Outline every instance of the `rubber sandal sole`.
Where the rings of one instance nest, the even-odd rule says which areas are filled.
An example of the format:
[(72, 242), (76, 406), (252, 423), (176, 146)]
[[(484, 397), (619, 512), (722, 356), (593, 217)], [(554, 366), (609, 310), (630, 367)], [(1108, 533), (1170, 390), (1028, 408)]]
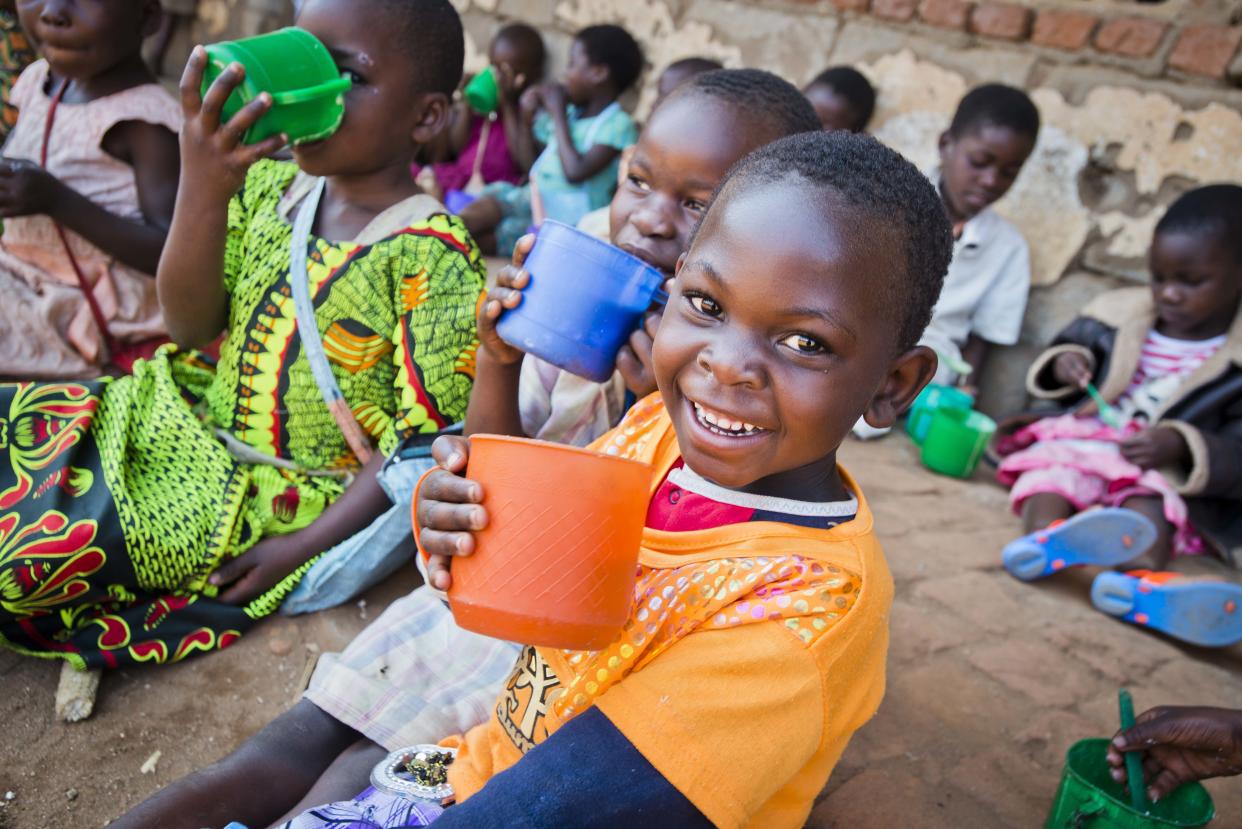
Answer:
[(1123, 573), (1100, 573), (1093, 583), (1091, 595), (1094, 606), (1105, 613), (1135, 624), (1157, 630), (1182, 641), (1206, 647), (1223, 647), (1242, 642), (1242, 585), (1223, 582), (1189, 580), (1157, 583)]
[(1031, 581), (1045, 577), (1068, 567), (1086, 565), (1110, 567), (1130, 561), (1146, 552), (1157, 539), (1157, 530), (1150, 520), (1135, 511), (1122, 508), (1103, 508), (1080, 513), (1055, 526), (1028, 535), (1007, 544), (1002, 553), (1003, 564), (1010, 574), (1023, 581)]

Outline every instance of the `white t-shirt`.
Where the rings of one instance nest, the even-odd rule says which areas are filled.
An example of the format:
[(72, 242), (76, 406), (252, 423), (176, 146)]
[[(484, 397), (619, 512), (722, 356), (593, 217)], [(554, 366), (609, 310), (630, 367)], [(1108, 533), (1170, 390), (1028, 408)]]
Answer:
[[(996, 345), (1013, 345), (1018, 341), (1028, 298), (1031, 274), (1029, 246), (1017, 227), (987, 207), (967, 222), (954, 246), (953, 256), (940, 298), (922, 342), (947, 357), (960, 358), (962, 348), (971, 334)], [(942, 358), (938, 379), (948, 379), (945, 362)]]

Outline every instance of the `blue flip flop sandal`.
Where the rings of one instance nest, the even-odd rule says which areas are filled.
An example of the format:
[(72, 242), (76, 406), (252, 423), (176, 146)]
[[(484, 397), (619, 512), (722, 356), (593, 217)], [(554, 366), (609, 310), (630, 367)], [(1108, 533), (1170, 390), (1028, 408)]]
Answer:
[(1082, 565), (1109, 567), (1130, 561), (1146, 552), (1156, 540), (1157, 530), (1149, 519), (1137, 512), (1122, 508), (1101, 508), (1080, 513), (1066, 520), (1013, 541), (1004, 548), (1002, 555), (1004, 566), (1015, 577), (1026, 582), (1042, 578), (1067, 567)]
[(1097, 609), (1126, 621), (1160, 631), (1180, 640), (1205, 647), (1223, 647), (1242, 642), (1242, 585), (1225, 582), (1189, 579), (1179, 574), (1136, 571), (1132, 573), (1105, 572), (1097, 576), (1092, 586), (1091, 599)]

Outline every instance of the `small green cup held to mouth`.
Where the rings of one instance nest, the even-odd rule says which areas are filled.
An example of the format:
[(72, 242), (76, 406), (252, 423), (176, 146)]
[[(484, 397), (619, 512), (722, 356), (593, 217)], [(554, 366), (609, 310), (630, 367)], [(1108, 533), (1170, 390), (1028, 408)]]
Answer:
[(284, 133), (292, 144), (321, 140), (335, 132), (344, 117), (344, 94), (351, 86), (350, 81), (342, 76), (328, 49), (314, 36), (305, 30), (291, 27), (255, 37), (213, 44), (206, 47), (208, 61), (201, 88), (204, 95), (217, 78), (234, 62), (245, 67), (245, 78), (224, 103), (221, 119), (224, 123), (262, 93), (267, 92), (272, 97), (272, 107), (243, 136), (243, 144), (255, 144)]
[(493, 66), (489, 66), (475, 75), (463, 90), (463, 96), (471, 108), (483, 115), (488, 115), (497, 110), (500, 100), (500, 92), (497, 75), (497, 69)]

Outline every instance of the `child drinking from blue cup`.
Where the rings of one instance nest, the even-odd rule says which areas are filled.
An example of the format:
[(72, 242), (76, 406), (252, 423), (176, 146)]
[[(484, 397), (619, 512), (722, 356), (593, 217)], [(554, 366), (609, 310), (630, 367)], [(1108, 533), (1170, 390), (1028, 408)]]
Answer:
[[(669, 277), (686, 246), (713, 186), (745, 151), (784, 136), (818, 128), (813, 109), (794, 87), (773, 74), (759, 70), (722, 70), (695, 75), (655, 109), (636, 147), (626, 179), (613, 200), (611, 210), (612, 243)], [(475, 391), (467, 417), (466, 431), (530, 436), (584, 446), (615, 424), (623, 412), (626, 396), (641, 398), (655, 389), (650, 368), (651, 342), (658, 324), (660, 308), (653, 308), (616, 354), (616, 372), (602, 383), (584, 379), (536, 357), (524, 355), (519, 343), (505, 340), (501, 314), (523, 302), (523, 289), (540, 277), (522, 269), (534, 240), (525, 238), (517, 247), (512, 265), (501, 270), (478, 319), (481, 341)], [(601, 280), (601, 276), (586, 269), (577, 276), (582, 280)], [(573, 327), (560, 331), (567, 338), (579, 334)], [(718, 129), (704, 130), (702, 124), (720, 124)]]
[(643, 50), (626, 30), (613, 24), (586, 27), (574, 37), (562, 83), (533, 86), (522, 95), (521, 110), (525, 128), (519, 131), (511, 148), (517, 158), (535, 157), (530, 173), (531, 185), (523, 188), (501, 183), (484, 188), (480, 198), (463, 209), (461, 215), (467, 227), (486, 251), (510, 256), (518, 239), (534, 224), (546, 217), (573, 226), (588, 213), (607, 204), (615, 191), (620, 154), (636, 140), (637, 130), (632, 118), (621, 107), (618, 98), (636, 82), (643, 69)]

